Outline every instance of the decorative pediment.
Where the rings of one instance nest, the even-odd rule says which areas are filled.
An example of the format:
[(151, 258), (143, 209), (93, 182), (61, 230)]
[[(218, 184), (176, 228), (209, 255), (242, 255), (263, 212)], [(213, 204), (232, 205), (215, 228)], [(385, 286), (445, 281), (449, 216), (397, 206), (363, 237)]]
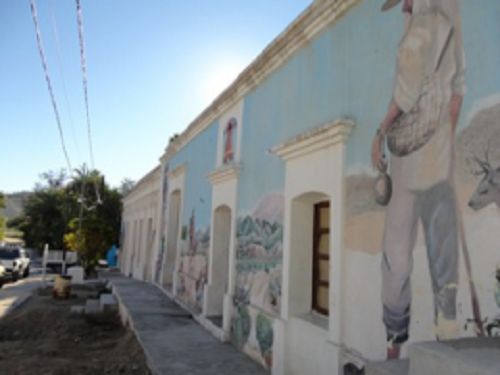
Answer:
[(339, 143), (345, 143), (355, 125), (353, 121), (349, 119), (340, 119), (330, 123), (325, 124), (313, 129), (300, 134), (270, 149), (269, 152), (278, 156), (284, 160), (288, 160), (306, 155)]
[(179, 176), (184, 173), (186, 169), (186, 165), (184, 164), (182, 164), (178, 166), (171, 171), (169, 173), (169, 178), (172, 179), (173, 179)]
[(209, 173), (207, 177), (212, 185), (218, 184), (232, 179), (236, 179), (238, 175), (240, 168), (240, 164), (230, 163), (232, 164), (227, 164)]

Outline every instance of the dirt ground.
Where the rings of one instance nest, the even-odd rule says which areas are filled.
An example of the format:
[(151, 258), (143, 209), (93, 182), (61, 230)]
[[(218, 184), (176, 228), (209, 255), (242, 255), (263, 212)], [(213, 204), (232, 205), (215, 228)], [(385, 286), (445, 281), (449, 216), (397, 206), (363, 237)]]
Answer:
[(45, 291), (37, 291), (28, 302), (9, 315), (0, 320), (0, 373), (16, 375), (87, 375), (110, 374), (138, 375), (149, 374), (143, 352), (132, 332), (123, 327), (118, 316), (113, 314), (103, 321), (90, 320), (82, 315), (70, 314), (70, 305), (83, 305), (86, 300), (73, 298), (69, 300), (55, 300)]

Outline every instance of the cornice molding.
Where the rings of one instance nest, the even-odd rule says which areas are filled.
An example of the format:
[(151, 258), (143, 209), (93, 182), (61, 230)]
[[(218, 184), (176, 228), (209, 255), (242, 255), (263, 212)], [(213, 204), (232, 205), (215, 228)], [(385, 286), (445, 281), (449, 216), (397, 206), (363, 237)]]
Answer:
[(250, 65), (237, 77), (235, 81), (214, 100), (181, 134), (170, 142), (161, 160), (168, 160), (174, 154), (200, 133), (231, 107), (270, 76), (273, 72), (286, 63), (294, 54), (308, 43), (327, 27), (342, 17), (347, 11), (362, 0), (325, 0), (314, 2), (307, 8), (280, 34), (272, 41)]
[(345, 144), (355, 125), (353, 121), (349, 119), (340, 119), (326, 124), (298, 135), (281, 144), (278, 145), (270, 149), (269, 152), (276, 155), (286, 161), (306, 155), (334, 145), (340, 143), (344, 143)]
[(240, 164), (231, 164), (226, 166), (223, 166), (209, 173), (207, 177), (211, 184), (214, 185), (222, 183), (228, 181), (232, 179), (236, 179), (239, 173), (240, 169)]

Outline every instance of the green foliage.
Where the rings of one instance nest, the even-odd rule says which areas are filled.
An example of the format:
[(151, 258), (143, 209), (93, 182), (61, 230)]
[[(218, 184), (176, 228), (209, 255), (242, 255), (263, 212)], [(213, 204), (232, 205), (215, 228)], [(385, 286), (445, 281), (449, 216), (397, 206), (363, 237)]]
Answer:
[(232, 339), (234, 343), (237, 347), (241, 348), (245, 345), (248, 340), (249, 335), (251, 330), (251, 318), (247, 306), (243, 305), (238, 305), (236, 309), (235, 315), (233, 316), (232, 323)]
[[(89, 171), (83, 168), (76, 171), (77, 176), (66, 186), (66, 193), (75, 206), (73, 212), (78, 211), (77, 215), (72, 215), (68, 225), (65, 241), (69, 248), (78, 252), (85, 268), (89, 269), (95, 266), (98, 260), (104, 258), (107, 250), (114, 244), (118, 244), (120, 232), (122, 203), (121, 202), (122, 195), (116, 189), (112, 189), (105, 183), (104, 178), (98, 171)], [(79, 201), (83, 201), (83, 208), (80, 213), (80, 206)]]
[(63, 244), (62, 240), (66, 227), (66, 197), (62, 188), (45, 188), (37, 191), (28, 199), (24, 208), (24, 215), (15, 221), (16, 227), (24, 233), (24, 239), (27, 246), (39, 249), (42, 249), (45, 243), (48, 243), (51, 248), (56, 249), (63, 249)]
[(136, 182), (129, 178), (125, 178), (121, 181), (119, 189), (118, 190), (122, 196), (124, 196), (128, 194), (133, 188)]
[(3, 240), (5, 236), (5, 218), (1, 216), (0, 217), (0, 240)]
[(273, 340), (273, 330), (271, 321), (263, 314), (259, 313), (256, 319), (256, 335), (260, 350), (263, 355), (270, 352), (272, 350)]
[(110, 188), (105, 182), (104, 178), (97, 170), (89, 171), (85, 166), (75, 171), (75, 177), (65, 184), (66, 176), (61, 172), (57, 173), (49, 172), (41, 175), (43, 182), (36, 185), (35, 192), (30, 197), (26, 203), (22, 217), (13, 219), (8, 223), (25, 233), (24, 238), (27, 246), (42, 249), (46, 242), (53, 249), (67, 249), (77, 251), (85, 268), (90, 269), (95, 266), (98, 260), (104, 258), (106, 251), (114, 244), (118, 244), (121, 224), (122, 195), (115, 189)]

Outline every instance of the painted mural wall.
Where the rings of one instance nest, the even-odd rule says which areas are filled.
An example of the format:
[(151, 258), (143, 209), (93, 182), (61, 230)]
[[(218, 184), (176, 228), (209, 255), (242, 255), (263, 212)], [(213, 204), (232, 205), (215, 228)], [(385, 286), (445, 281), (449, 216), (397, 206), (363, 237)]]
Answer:
[[(352, 118), (357, 125), (347, 145), (345, 261), (345, 299), (346, 339), (348, 346), (367, 358), (380, 359), (387, 356), (387, 346), (410, 341), (436, 339), (437, 329), (442, 337), (475, 335), (470, 288), (460, 240), (462, 222), (471, 260), (470, 268), (475, 282), (482, 318), (491, 320), (500, 312), (494, 298), (496, 265), (500, 260), (495, 240), (491, 235), (500, 224), (496, 204), (499, 139), (497, 114), (500, 89), (500, 43), (500, 3), (484, 0), (474, 1), (439, 0), (432, 16), (422, 16), (430, 2), (414, 0), (414, 9), (408, 10), (409, 2), (399, 2), (396, 7), (381, 13), (382, 1), (361, 1), (342, 18), (304, 48), (246, 97), (242, 146), (243, 169), (240, 177), (238, 196), (239, 201), (238, 238), (244, 246), (239, 246), (235, 334), (242, 347), (258, 351), (258, 345), (249, 343), (257, 313), (266, 313), (272, 321), (276, 310), (255, 301), (256, 292), (252, 291), (254, 270), (244, 268), (247, 261), (243, 255), (261, 248), (246, 243), (245, 229), (251, 226), (247, 217), (267, 195), (283, 191), (284, 171), (282, 162), (267, 152), (272, 146), (314, 127), (342, 118)], [(372, 146), (377, 128), (387, 115), (387, 109), (396, 91), (400, 97), (395, 101), (399, 110), (390, 123), (400, 117), (402, 112), (413, 114), (413, 121), (432, 123), (424, 141), (409, 137), (413, 143), (422, 143), (407, 156), (391, 156), (386, 148), (387, 171), (392, 177), (393, 193), (389, 207), (377, 204), (373, 185), (379, 173), (372, 165)], [(406, 243), (406, 249), (396, 253), (393, 268), (388, 266), (388, 243)], [(419, 100), (423, 86), (435, 107), (420, 112), (424, 118), (419, 120), (418, 106), (425, 108), (426, 99)], [(401, 199), (402, 179), (415, 185), (406, 187), (407, 197)], [(413, 22), (414, 26), (406, 46), (400, 44)], [(400, 228), (393, 228), (404, 221), (406, 237), (402, 240)], [(429, 28), (435, 31), (439, 38), (430, 38)], [(389, 211), (392, 206), (397, 213), (391, 217)], [(388, 278), (387, 268), (396, 272)], [(492, 203), (484, 206), (485, 195)], [(405, 293), (398, 295), (397, 289), (403, 289)]]
[[(357, 118), (358, 127), (348, 146), (347, 186), (346, 263), (346, 315), (349, 319), (347, 333), (349, 345), (370, 358), (395, 358), (405, 354), (406, 342), (481, 335), (487, 335), (500, 311), (495, 299), (496, 271), (500, 256), (493, 233), (500, 224), (497, 195), (496, 174), (499, 166), (500, 124), (498, 120), (500, 92), (500, 45), (496, 42), (500, 37), (500, 2), (446, 0), (436, 1), (414, 0), (401, 2), (384, 12), (379, 11), (380, 4), (362, 3), (342, 21), (346, 27), (369, 13), (371, 36), (363, 39), (370, 47), (353, 47), (347, 58), (365, 48), (365, 69), (373, 73), (369, 87), (377, 87), (377, 92), (367, 90), (372, 99), (362, 102), (371, 118)], [(377, 313), (369, 321), (358, 306), (368, 306)], [(382, 69), (387, 80), (376, 78)], [(390, 25), (393, 17), (399, 18), (398, 24)], [(479, 51), (479, 44), (491, 46)], [(393, 187), (389, 192), (387, 175)]]
[(208, 268), (208, 254), (210, 238), (211, 198), (211, 187), (206, 175), (215, 168), (218, 124), (216, 121), (179, 151), (169, 162), (169, 167), (172, 171), (178, 166), (184, 164), (186, 169), (185, 191), (182, 192), (183, 198), (181, 218), (181, 239), (178, 251), (177, 285), (177, 296), (194, 310), (200, 312), (203, 304), (203, 290), (207, 280)]
[(283, 197), (281, 193), (270, 193), (263, 196), (252, 210), (246, 212), (240, 212), (237, 222), (236, 234), (237, 238), (236, 261), (236, 278), (234, 294), (234, 312), (231, 329), (233, 342), (268, 368), (272, 366), (272, 350), (274, 334), (272, 326), (274, 317), (280, 314), (282, 270), (283, 230)]
[[(273, 147), (303, 132), (341, 118), (350, 118), (357, 124), (347, 144), (343, 291), (345, 300), (342, 313), (346, 346), (365, 358), (376, 359), (405, 354), (406, 342), (461, 336), (494, 333), (492, 325), (500, 311), (500, 254), (494, 233), (500, 228), (500, 25), (500, 2), (488, 0), (435, 0), (391, 1), (397, 5), (382, 13), (380, 9), (385, 0), (360, 0), (357, 5), (296, 54), (245, 97), (243, 115), (232, 127), (224, 120), (224, 148), (218, 159), (231, 163), (238, 132), (242, 132), (240, 150), (241, 168), (238, 179), (235, 275), (231, 340), (240, 348), (269, 368), (273, 363), (274, 321), (280, 317), (282, 296), (283, 220), (285, 170), (283, 161), (267, 152)], [(212, 189), (206, 176), (216, 168), (219, 122), (214, 122), (175, 155), (167, 164), (170, 171), (183, 164), (187, 167), (182, 201), (180, 254), (177, 277), (177, 295), (197, 312), (201, 310), (207, 275)], [(404, 124), (424, 124), (423, 134), (405, 133)], [(383, 193), (387, 174), (392, 180), (392, 194)], [(126, 231), (134, 238), (137, 223), (130, 223)], [(479, 310), (478, 305), (483, 325), (475, 324)], [(381, 122), (383, 136), (376, 135)], [(470, 274), (474, 283), (473, 289), (469, 284)]]

